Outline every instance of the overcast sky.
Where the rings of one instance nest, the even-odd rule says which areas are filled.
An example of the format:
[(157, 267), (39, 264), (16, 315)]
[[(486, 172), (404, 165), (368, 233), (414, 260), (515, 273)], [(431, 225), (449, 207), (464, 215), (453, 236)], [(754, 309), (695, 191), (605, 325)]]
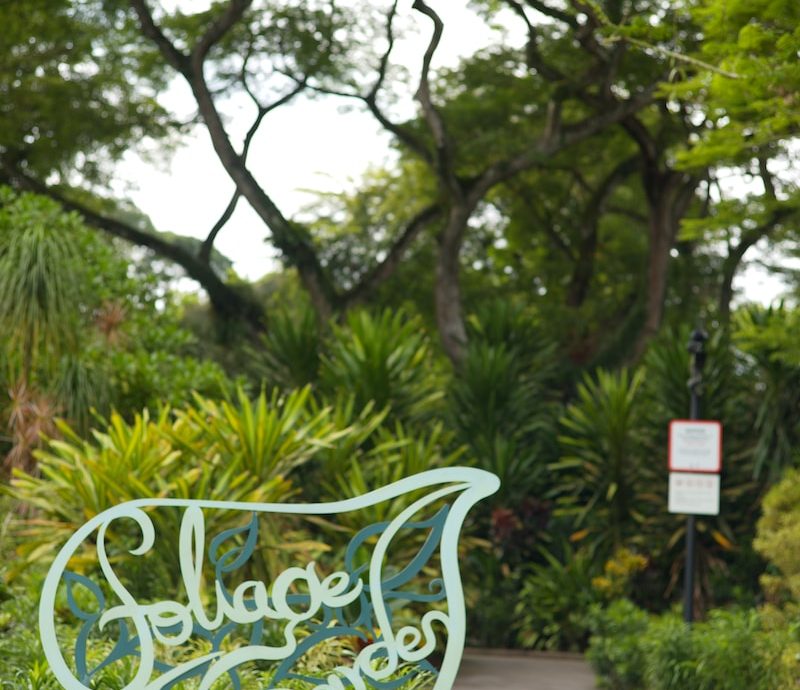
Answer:
[[(253, 143), (248, 163), (258, 180), (287, 216), (293, 215), (314, 198), (303, 190), (340, 191), (353, 187), (369, 165), (381, 166), (389, 159), (389, 139), (369, 114), (357, 108), (342, 113), (342, 99), (309, 99), (302, 97), (268, 115)], [(166, 166), (158, 167), (130, 151), (118, 169), (123, 183), (117, 191), (125, 193), (150, 218), (159, 230), (204, 238), (229, 201), (234, 186), (218, 161), (205, 130), (200, 128), (184, 142)], [(217, 249), (234, 261), (235, 271), (245, 278), (256, 279), (275, 268), (274, 252), (265, 241), (264, 225), (242, 199), (235, 214), (216, 241)], [(456, 66), (460, 54), (491, 43), (492, 31), (458, 1), (440, 0), (430, 2), (445, 21), (444, 35), (434, 66)], [(739, 277), (738, 286), (744, 288), (747, 298), (769, 303), (781, 292), (780, 279), (753, 268)], [(429, 35), (429, 21), (406, 8), (410, 16), (418, 17), (421, 32), (410, 36), (398, 46), (398, 56), (412, 72)], [(194, 104), (187, 86), (177, 78), (163, 101), (183, 114), (192, 112)], [(230, 131), (245, 131), (253, 115), (244, 101), (240, 110), (233, 110)], [(164, 5), (183, 6), (188, 11), (199, 11), (204, 0), (165, 0)], [(525, 37), (519, 32), (506, 36), (506, 41), (522, 41)]]

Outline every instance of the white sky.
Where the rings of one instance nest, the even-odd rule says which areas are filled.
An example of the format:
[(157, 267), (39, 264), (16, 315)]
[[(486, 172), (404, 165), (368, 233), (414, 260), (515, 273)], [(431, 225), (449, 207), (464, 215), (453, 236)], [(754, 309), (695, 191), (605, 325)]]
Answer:
[[(302, 97), (268, 115), (250, 150), (249, 164), (258, 181), (288, 217), (299, 211), (314, 198), (302, 190), (341, 191), (355, 187), (361, 174), (371, 165), (380, 167), (390, 157), (389, 138), (370, 115), (357, 107), (344, 113), (340, 110), (346, 102), (336, 98), (309, 99)], [(130, 150), (118, 168), (120, 183), (116, 190), (126, 194), (159, 230), (203, 238), (227, 205), (234, 187), (215, 155), (205, 130), (200, 128), (187, 138), (165, 166), (158, 167)], [(218, 238), (215, 246), (233, 261), (236, 272), (254, 281), (275, 268), (274, 251), (265, 241), (265, 227), (245, 201), (240, 199), (236, 212)], [(464, 6), (451, 0), (428, 0), (445, 21), (445, 30), (434, 66), (455, 66), (460, 55), (490, 43), (494, 32)], [(769, 303), (780, 296), (783, 288), (780, 279), (752, 266), (739, 274), (735, 286), (743, 291), (746, 299)], [(416, 76), (421, 44), (428, 42), (430, 22), (410, 9), (410, 0), (404, 10), (418, 21), (422, 33), (408, 37), (396, 47), (401, 61)], [(193, 102), (185, 84), (177, 79), (164, 97), (165, 102), (186, 114), (192, 112)], [(253, 114), (244, 106), (232, 114), (230, 131), (244, 132), (249, 125)], [(199, 11), (206, 0), (163, 0), (163, 5)], [(524, 40), (519, 31), (505, 39), (516, 42)]]

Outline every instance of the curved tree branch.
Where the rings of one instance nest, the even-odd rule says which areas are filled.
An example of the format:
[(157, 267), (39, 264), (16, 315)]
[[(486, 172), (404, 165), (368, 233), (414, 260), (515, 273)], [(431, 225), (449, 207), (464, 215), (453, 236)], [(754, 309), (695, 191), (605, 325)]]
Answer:
[(549, 5), (541, 0), (526, 0), (527, 4), (532, 8), (544, 15), (557, 20), (568, 25), (572, 30), (577, 30), (580, 26), (575, 16), (558, 8), (553, 7)]
[(436, 164), (440, 178), (454, 198), (458, 199), (463, 196), (463, 190), (455, 171), (453, 151), (453, 143), (448, 133), (444, 120), (432, 100), (429, 77), (432, 60), (440, 43), (443, 32), (444, 25), (437, 13), (423, 0), (415, 0), (412, 7), (431, 19), (433, 26), (431, 38), (424, 54), (419, 83), (416, 96), (421, 105), (425, 121), (432, 136), (436, 147), (437, 157)]
[[(288, 102), (305, 88), (305, 82), (301, 83), (288, 93), (267, 106), (261, 106), (255, 96), (246, 85), (244, 76), (241, 78), (246, 90), (258, 107), (257, 116), (245, 136), (241, 156), (243, 163), (247, 160), (252, 141), (266, 115), (276, 108)], [(198, 254), (199, 258), (208, 262), (217, 236), (231, 218), (241, 197), (241, 192), (237, 186), (228, 204), (220, 217), (215, 223), (203, 243)]]
[(481, 199), (491, 188), (521, 172), (531, 168), (564, 149), (591, 138), (609, 126), (622, 122), (629, 116), (653, 102), (654, 87), (646, 89), (600, 114), (593, 114), (575, 123), (561, 127), (556, 134), (546, 131), (528, 148), (515, 156), (490, 165), (472, 182), (469, 192), (470, 198)]
[(385, 258), (369, 271), (359, 283), (341, 297), (340, 303), (341, 309), (346, 310), (361, 302), (382, 283), (392, 276), (401, 262), (405, 253), (426, 226), (441, 214), (443, 208), (438, 204), (432, 204), (418, 213), (408, 224), (392, 246)]
[(214, 243), (218, 235), (231, 218), (236, 208), (241, 195), (240, 191), (236, 188), (230, 200), (222, 214), (212, 227), (207, 236), (201, 245), (198, 254), (198, 258), (202, 261), (209, 263)]
[[(330, 316), (335, 297), (333, 288), (306, 233), (286, 218), (272, 199), (259, 184), (248, 168), (241, 155), (237, 153), (232, 144), (203, 73), (204, 43), (202, 39), (192, 56), (191, 69), (179, 69), (190, 87), (218, 158), (242, 195), (272, 232), (273, 243), (297, 269), (318, 314), (324, 319)], [(139, 16), (142, 32), (154, 41), (168, 62), (174, 66), (174, 48), (154, 22), (143, 0), (129, 0)], [(249, 0), (231, 0), (228, 10), (205, 34), (208, 48), (225, 33), (244, 12), (250, 4)]]
[(56, 201), (66, 210), (78, 213), (86, 224), (112, 236), (152, 250), (161, 257), (172, 261), (181, 267), (189, 277), (197, 281), (205, 291), (216, 313), (223, 318), (243, 318), (256, 330), (263, 328), (265, 315), (262, 306), (251, 296), (225, 283), (209, 264), (185, 248), (156, 235), (139, 229), (118, 219), (101, 214), (85, 204), (70, 199), (61, 192), (18, 170), (6, 170), (7, 175), (21, 188), (47, 196)]
[[(322, 86), (309, 84), (308, 88), (319, 93), (350, 99), (358, 100), (364, 103), (372, 115), (385, 130), (392, 134), (411, 151), (417, 155), (429, 165), (433, 165), (434, 159), (430, 151), (424, 141), (407, 128), (390, 120), (377, 103), (377, 97), (385, 81), (389, 64), (389, 60), (395, 44), (395, 39), (393, 26), (399, 0), (395, 0), (387, 15), (386, 25), (387, 48), (381, 55), (378, 66), (378, 75), (368, 93), (364, 94), (338, 90)], [(287, 73), (287, 77), (297, 80), (293, 75)]]
[(783, 206), (774, 209), (768, 218), (758, 226), (744, 232), (736, 246), (732, 247), (723, 263), (719, 297), (719, 317), (722, 324), (727, 325), (730, 320), (731, 302), (733, 298), (733, 280), (747, 252), (762, 239), (770, 236), (785, 222), (798, 212), (796, 208)]
[(181, 52), (169, 39), (157, 25), (147, 4), (146, 0), (130, 0), (130, 4), (136, 13), (140, 23), (142, 34), (153, 42), (159, 50), (166, 61), (178, 72), (186, 77), (191, 71), (191, 61), (189, 56)]
[(223, 13), (214, 21), (210, 25), (193, 48), (191, 55), (191, 60), (195, 69), (201, 69), (204, 62), (211, 48), (222, 39), (241, 18), (252, 4), (253, 0), (231, 0)]

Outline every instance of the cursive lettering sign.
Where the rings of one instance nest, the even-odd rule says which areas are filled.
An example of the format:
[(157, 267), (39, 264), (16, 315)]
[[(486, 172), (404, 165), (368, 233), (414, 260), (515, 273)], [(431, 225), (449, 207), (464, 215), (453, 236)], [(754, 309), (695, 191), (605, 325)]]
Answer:
[[(274, 668), (270, 687), (279, 688), (286, 679), (308, 680), (319, 690), (365, 690), (369, 687), (389, 690), (423, 670), (435, 674), (434, 690), (450, 690), (462, 655), (465, 635), (465, 616), (456, 542), (469, 507), (498, 488), (496, 476), (473, 468), (444, 468), (421, 473), (355, 499), (323, 504), (252, 504), (171, 499), (136, 500), (108, 509), (78, 530), (57, 555), (44, 584), (39, 610), (40, 630), (45, 653), (56, 678), (66, 690), (87, 690), (97, 672), (127, 657), (136, 658), (136, 672), (123, 690), (165, 690), (196, 677), (198, 690), (209, 690), (217, 680), (227, 675), (239, 688), (238, 668), (253, 662), (270, 663)], [(314, 562), (287, 568), (269, 583), (245, 578), (231, 591), (225, 583), (226, 575), (245, 562), (255, 548), (259, 514), (327, 515), (357, 510), (422, 489), (427, 490), (392, 520), (363, 528), (349, 543), (340, 568), (324, 576)], [(147, 511), (163, 507), (183, 509), (176, 553), (185, 596), (146, 603), (137, 602), (114, 567), (107, 551), (108, 528), (116, 520), (133, 520), (141, 536), (138, 546), (128, 552), (136, 559), (152, 551), (156, 536), (153, 522)], [(212, 596), (205, 600), (206, 534), (204, 509), (244, 511), (253, 515), (244, 546), (237, 547), (236, 559), (216, 552), (227, 532), (211, 541), (210, 558), (215, 570)], [(361, 637), (363, 644), (350, 665), (335, 666), (322, 678), (308, 678), (295, 668), (299, 659), (316, 645), (338, 636)], [(59, 586), (65, 586), (70, 610), (83, 622), (70, 665), (61, 651), (55, 629), (55, 602)], [(100, 570), (116, 603), (108, 606), (103, 589), (89, 579), (68, 570), (69, 560), (96, 531), (95, 547)], [(420, 529), (427, 535), (413, 559), (399, 570), (385, 571), (388, 553), (401, 530)], [(119, 636), (113, 650), (91, 669), (87, 647), (93, 629), (108, 631), (116, 626)], [(180, 648), (198, 638), (208, 640), (211, 650), (171, 665), (158, 657), (159, 647)], [(389, 602), (402, 601), (438, 605), (422, 614), (417, 625), (397, 625)], [(408, 588), (436, 554), (442, 571), (423, 593)], [(97, 601), (97, 610), (86, 611), (78, 605), (73, 589), (82, 585)], [(440, 638), (446, 636), (444, 658), (438, 671), (428, 661)], [(249, 630), (244, 645), (224, 644), (231, 630)], [(414, 521), (424, 509), (438, 503), (443, 505), (431, 519)], [(282, 639), (264, 638), (266, 625), (282, 627)], [(369, 548), (368, 562), (359, 564), (357, 555)], [(374, 640), (363, 631), (379, 631)]]

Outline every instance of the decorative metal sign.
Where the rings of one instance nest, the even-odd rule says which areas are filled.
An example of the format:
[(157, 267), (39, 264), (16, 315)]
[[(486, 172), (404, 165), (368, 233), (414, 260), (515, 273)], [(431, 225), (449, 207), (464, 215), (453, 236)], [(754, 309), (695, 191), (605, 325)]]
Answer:
[[(52, 671), (65, 690), (88, 690), (100, 672), (116, 664), (128, 663), (132, 676), (122, 690), (167, 690), (191, 679), (198, 690), (210, 690), (219, 679), (227, 678), (236, 690), (242, 687), (238, 671), (243, 667), (271, 668), (269, 688), (287, 687), (281, 683), (304, 681), (318, 690), (393, 690), (424, 673), (431, 675), (434, 690), (451, 690), (462, 655), (465, 638), (465, 613), (458, 559), (458, 537), (469, 508), (498, 489), (499, 481), (495, 475), (473, 468), (443, 468), (420, 473), (357, 498), (318, 504), (263, 504), (174, 499), (150, 499), (127, 502), (104, 511), (82, 526), (60, 550), (44, 582), (38, 617), (43, 648)], [(365, 510), (406, 496), (408, 504), (392, 518), (359, 529), (343, 549), (343, 563), (323, 567), (314, 562), (289, 567), (267, 582), (242, 576), (258, 548), (259, 519), (282, 516), (317, 517)], [(125, 562), (145, 562), (157, 539), (153, 515), (159, 510), (179, 512), (174, 549), (180, 584), (173, 598), (138, 602), (120, 569)], [(310, 675), (298, 669), (298, 661), (317, 646), (336, 638), (357, 639), (356, 651), (323, 674)], [(249, 513), (250, 521), (212, 537), (207, 547), (206, 514), (219, 510)], [(59, 642), (58, 621), (66, 615), (79, 622), (79, 633), (66, 654)], [(103, 583), (76, 572), (87, 549), (94, 551)], [(414, 545), (406, 563), (389, 566), (392, 551), (409, 538)], [(114, 638), (109, 652), (99, 660), (88, 652), (93, 640)], [(134, 548), (112, 548), (111, 541), (124, 532), (136, 535)], [(418, 621), (398, 620), (397, 611), (423, 608)], [(213, 574), (213, 594), (206, 593), (204, 569)], [(437, 649), (443, 654), (440, 664), (430, 663)], [(441, 573), (430, 574), (435, 565)]]

